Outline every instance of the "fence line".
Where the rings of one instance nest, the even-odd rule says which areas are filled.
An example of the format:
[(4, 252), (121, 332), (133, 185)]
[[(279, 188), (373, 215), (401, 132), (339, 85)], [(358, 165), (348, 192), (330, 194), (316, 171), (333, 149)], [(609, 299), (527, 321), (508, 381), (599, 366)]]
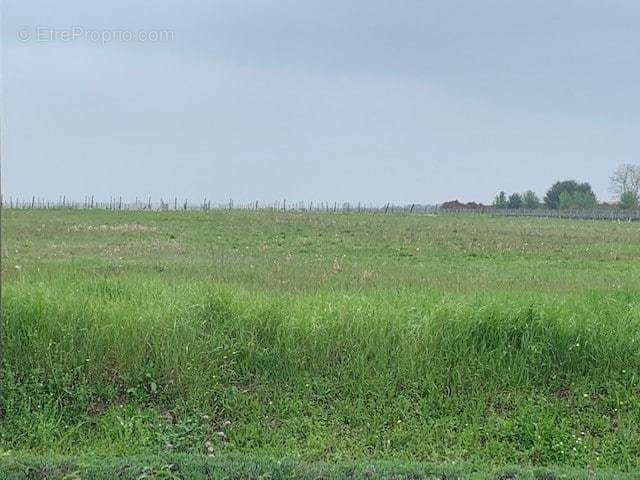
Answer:
[(0, 207), (6, 209), (75, 209), (80, 210), (97, 209), (113, 211), (192, 211), (235, 210), (266, 211), (352, 213), (358, 212), (367, 213), (435, 213), (438, 206), (413, 204), (409, 205), (393, 205), (389, 203), (382, 206), (360, 202), (356, 203), (290, 201), (285, 199), (273, 202), (262, 202), (256, 201), (237, 203), (232, 200), (215, 203), (211, 200), (206, 198), (198, 202), (194, 202), (176, 197), (166, 199), (162, 198), (154, 201), (151, 197), (143, 198), (136, 198), (134, 202), (126, 202), (120, 197), (112, 197), (107, 201), (96, 200), (94, 196), (87, 196), (81, 201), (71, 201), (65, 195), (54, 201), (34, 196), (27, 198), (0, 198)]
[(513, 217), (557, 218), (562, 219), (601, 220), (634, 221), (640, 221), (640, 210), (625, 210), (609, 208), (589, 209), (554, 210), (546, 209), (505, 209), (491, 208), (469, 209), (446, 209), (438, 208), (437, 213), (441, 214), (458, 215), (462, 214), (471, 215), (487, 215)]
[(237, 203), (232, 200), (222, 203), (212, 203), (212, 200), (205, 198), (199, 202), (193, 202), (175, 197), (166, 200), (162, 198), (154, 202), (150, 196), (143, 199), (136, 198), (134, 202), (123, 201), (122, 197), (112, 197), (107, 201), (96, 200), (92, 194), (79, 201), (70, 200), (65, 196), (60, 196), (57, 202), (34, 196), (27, 198), (0, 197), (0, 208), (7, 209), (74, 209), (81, 210), (98, 209), (112, 211), (154, 211), (158, 212), (179, 211), (214, 211), (228, 210), (306, 212), (348, 213), (417, 214), (460, 215), (486, 215), (495, 216), (549, 218), (595, 220), (640, 221), (640, 210), (624, 210), (605, 208), (583, 210), (511, 209), (499, 209), (491, 207), (473, 209), (463, 208), (458, 209), (442, 208), (436, 205), (413, 204), (409, 205), (395, 205), (388, 203), (382, 205), (329, 202), (290, 202), (286, 200), (264, 203), (257, 201)]

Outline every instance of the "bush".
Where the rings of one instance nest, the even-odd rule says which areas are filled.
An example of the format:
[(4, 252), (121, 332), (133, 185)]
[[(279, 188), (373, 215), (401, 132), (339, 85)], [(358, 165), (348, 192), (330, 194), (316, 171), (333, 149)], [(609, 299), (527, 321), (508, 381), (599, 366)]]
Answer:
[(508, 204), (508, 208), (511, 209), (519, 209), (523, 207), (523, 203), (522, 196), (518, 193), (513, 193), (513, 194), (509, 196)]
[(541, 207), (541, 203), (539, 198), (534, 191), (529, 190), (522, 194), (522, 198), (523, 206), (528, 209), (536, 209)]
[(625, 191), (621, 196), (619, 207), (625, 210), (634, 209), (638, 209), (640, 201), (638, 194), (631, 191)]
[(568, 180), (555, 183), (548, 191), (545, 197), (544, 201), (547, 208), (554, 209), (579, 208), (590, 208), (597, 205), (597, 198), (589, 183), (579, 183), (573, 180)]
[(557, 208), (562, 210), (575, 209), (586, 209), (595, 208), (597, 205), (597, 201), (594, 195), (590, 195), (587, 193), (580, 191), (573, 192), (575, 193), (563, 192), (560, 194)]
[(508, 206), (509, 202), (507, 198), (506, 192), (502, 191), (496, 196), (494, 200), (493, 205), (495, 208), (504, 209), (509, 208)]

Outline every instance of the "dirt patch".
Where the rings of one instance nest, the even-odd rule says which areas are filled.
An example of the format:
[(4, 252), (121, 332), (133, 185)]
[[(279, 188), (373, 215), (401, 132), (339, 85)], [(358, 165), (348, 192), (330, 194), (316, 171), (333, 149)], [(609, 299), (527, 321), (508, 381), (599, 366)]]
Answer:
[(104, 414), (108, 409), (108, 405), (104, 402), (100, 400), (92, 401), (87, 408), (87, 414), (91, 417), (98, 417)]

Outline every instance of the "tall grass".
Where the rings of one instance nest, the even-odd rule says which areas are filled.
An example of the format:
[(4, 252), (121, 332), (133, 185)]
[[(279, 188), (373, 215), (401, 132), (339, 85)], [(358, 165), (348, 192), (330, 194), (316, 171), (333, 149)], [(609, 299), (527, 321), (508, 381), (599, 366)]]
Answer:
[(457, 388), (554, 387), (563, 382), (607, 382), (623, 379), (622, 370), (633, 372), (640, 364), (640, 297), (629, 292), (603, 296), (595, 294), (581, 299), (556, 299), (551, 303), (520, 302), (494, 295), (483, 297), (463, 297), (398, 295), (390, 299), (359, 295), (337, 297), (324, 294), (292, 297), (258, 296), (238, 293), (205, 284), (190, 284), (168, 287), (158, 282), (132, 283), (125, 280), (101, 279), (80, 285), (13, 284), (6, 286), (3, 299), (4, 345), (5, 361), (17, 371), (41, 370), (48, 375), (76, 369), (88, 380), (110, 382), (114, 373), (128, 382), (140, 383), (149, 372), (167, 388), (185, 387), (184, 398), (206, 389), (215, 373), (233, 368), (233, 379), (267, 381), (292, 381), (305, 376), (335, 377), (358, 385), (381, 378), (422, 388), (431, 383), (439, 388), (451, 384)]
[[(33, 418), (34, 406), (25, 407), (26, 400), (41, 404), (54, 397), (53, 412), (72, 424), (97, 402), (108, 407), (123, 404), (190, 411), (196, 414), (213, 411), (242, 425), (238, 449), (252, 441), (271, 452), (294, 447), (301, 453), (315, 451), (293, 440), (310, 432), (300, 432), (300, 414), (312, 416), (305, 428), (324, 437), (327, 423), (350, 431), (353, 450), (346, 444), (340, 454), (360, 458), (368, 445), (380, 455), (390, 450), (412, 452), (425, 459), (446, 458), (446, 450), (460, 451), (475, 445), (486, 459), (480, 439), (488, 427), (493, 448), (511, 450), (503, 461), (547, 462), (556, 458), (538, 431), (519, 431), (531, 422), (559, 422), (550, 432), (559, 438), (570, 437), (584, 427), (571, 408), (582, 409), (607, 420), (602, 425), (595, 421), (591, 443), (602, 446), (639, 438), (634, 418), (640, 413), (636, 392), (640, 385), (640, 297), (630, 292), (537, 302), (496, 296), (451, 297), (439, 294), (399, 294), (393, 298), (359, 295), (255, 296), (201, 283), (170, 285), (152, 281), (141, 283), (115, 279), (96, 279), (89, 282), (59, 284), (13, 283), (3, 291), (4, 368), (15, 386), (31, 385), (21, 393), (10, 393), (4, 403)], [(385, 447), (370, 432), (397, 422), (407, 422), (395, 448)], [(254, 432), (274, 401), (282, 408), (271, 442)], [(592, 451), (568, 452), (559, 450), (557, 459), (572, 458), (580, 465)], [(500, 437), (505, 423), (514, 422), (515, 437)], [(448, 430), (430, 439), (420, 437), (453, 421)], [(522, 446), (522, 441), (535, 451), (537, 442), (542, 450), (532, 457)], [(624, 429), (609, 429), (613, 419)], [(609, 452), (610, 458), (621, 460), (620, 453)]]

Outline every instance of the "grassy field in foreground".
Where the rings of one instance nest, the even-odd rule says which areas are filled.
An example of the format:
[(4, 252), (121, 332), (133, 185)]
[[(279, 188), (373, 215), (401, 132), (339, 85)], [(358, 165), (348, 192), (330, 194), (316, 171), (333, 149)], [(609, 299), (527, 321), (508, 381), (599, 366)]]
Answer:
[(8, 210), (2, 216), (2, 388), (0, 399), (0, 459), (36, 457), (212, 454), (222, 459), (237, 455), (290, 459), (303, 465), (381, 462), (455, 463), (489, 471), (509, 465), (634, 471), (640, 467), (640, 224), (473, 217), (225, 212), (192, 213)]

